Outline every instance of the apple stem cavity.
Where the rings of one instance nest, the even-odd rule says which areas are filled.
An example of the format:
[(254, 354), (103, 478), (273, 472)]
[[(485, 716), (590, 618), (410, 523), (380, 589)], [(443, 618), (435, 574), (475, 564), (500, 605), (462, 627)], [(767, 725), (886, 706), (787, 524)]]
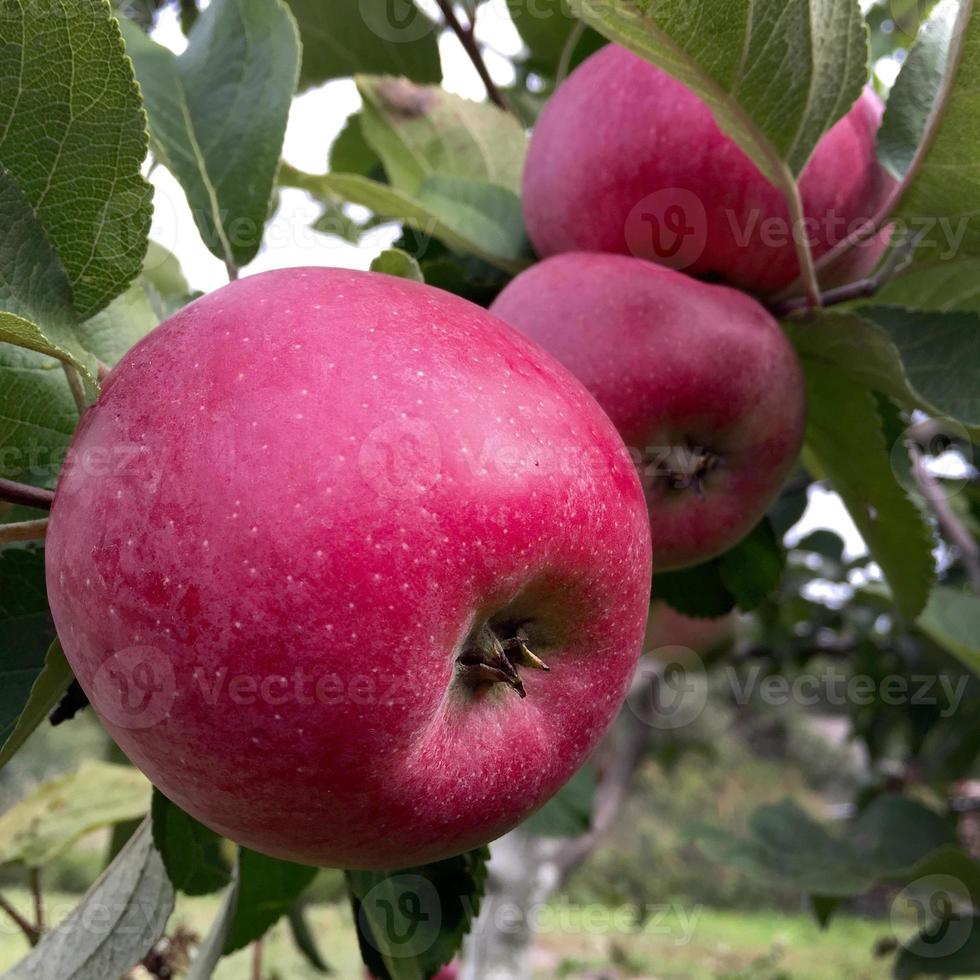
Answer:
[(479, 689), (498, 684), (504, 684), (515, 690), (522, 699), (527, 696), (518, 668), (523, 667), (545, 671), (550, 671), (549, 667), (531, 651), (524, 628), (517, 627), (511, 635), (499, 636), (497, 630), (486, 622), (473, 636), (457, 659), (457, 668), (460, 679), (470, 688)]
[(692, 489), (699, 499), (704, 499), (705, 491), (705, 481), (709, 474), (721, 466), (723, 456), (702, 447), (674, 446), (664, 461), (661, 475), (672, 489), (681, 490)]

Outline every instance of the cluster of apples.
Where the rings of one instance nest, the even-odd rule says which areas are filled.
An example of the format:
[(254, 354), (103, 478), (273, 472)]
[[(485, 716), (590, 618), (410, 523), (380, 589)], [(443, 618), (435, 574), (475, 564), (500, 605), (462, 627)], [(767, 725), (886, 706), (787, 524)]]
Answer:
[[(688, 91), (626, 51), (609, 47), (581, 67), (559, 90), (536, 127), (527, 168), (526, 221), (543, 261), (511, 282), (490, 313), (447, 292), (377, 274), (318, 268), (289, 269), (245, 278), (189, 304), (138, 344), (114, 369), (79, 427), (56, 493), (47, 545), (47, 588), (59, 635), (78, 680), (121, 748), (169, 798), (215, 830), (256, 850), (295, 861), (333, 867), (388, 869), (423, 864), (481, 845), (512, 828), (548, 799), (585, 760), (621, 706), (643, 643), (653, 569), (689, 565), (727, 548), (760, 518), (798, 452), (804, 424), (803, 386), (795, 356), (771, 315), (745, 292), (706, 283), (632, 252), (630, 225), (648, 195), (694, 195), (703, 209), (702, 249), (687, 269), (760, 292), (786, 285), (796, 273), (794, 249), (734, 241), (727, 219), (787, 218), (777, 196)], [(808, 213), (866, 211), (882, 184), (872, 148), (879, 107), (867, 96), (825, 137), (802, 184)], [(644, 487), (625, 442), (657, 459)]]

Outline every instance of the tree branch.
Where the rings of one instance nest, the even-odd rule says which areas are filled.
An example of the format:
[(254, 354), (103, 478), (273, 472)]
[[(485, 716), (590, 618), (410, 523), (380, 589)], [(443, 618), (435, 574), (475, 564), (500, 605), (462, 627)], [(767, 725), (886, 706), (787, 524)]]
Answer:
[(957, 549), (974, 592), (980, 596), (980, 545), (959, 519), (953, 510), (942, 487), (925, 465), (920, 447), (913, 441), (909, 446), (913, 475), (920, 493), (933, 513), (942, 532), (951, 545)]
[[(873, 296), (911, 263), (915, 249), (921, 234), (893, 252), (878, 272), (866, 278), (826, 290), (819, 295), (819, 307), (828, 307), (855, 299)], [(810, 309), (813, 305), (808, 298), (797, 296), (772, 303), (769, 308), (773, 315), (779, 318), (793, 312)]]
[(0, 545), (16, 542), (42, 540), (46, 535), (48, 524), (48, 518), (8, 524), (0, 524)]
[(54, 494), (50, 491), (4, 479), (0, 479), (0, 500), (10, 503), (42, 510), (50, 510), (54, 499)]
[(458, 38), (485, 87), (490, 101), (503, 110), (509, 111), (509, 106), (490, 75), (478, 43), (476, 39), (474, 30), (475, 24), (471, 23), (469, 27), (464, 27), (454, 11), (452, 0), (435, 0), (444, 18), (446, 24)]
[(23, 933), (32, 947), (36, 945), (40, 938), (40, 931), (24, 917), (17, 910), (6, 898), (0, 895), (0, 908), (14, 923)]
[(43, 894), (41, 884), (41, 872), (39, 868), (32, 868), (29, 873), (30, 887), (34, 906), (35, 926), (37, 934), (40, 935), (45, 931), (45, 919), (43, 898)]

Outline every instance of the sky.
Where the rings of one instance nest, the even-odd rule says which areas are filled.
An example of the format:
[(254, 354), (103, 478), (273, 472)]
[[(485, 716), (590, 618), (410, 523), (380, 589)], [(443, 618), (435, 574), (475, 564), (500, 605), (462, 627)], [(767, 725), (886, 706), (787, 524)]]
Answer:
[[(314, 232), (311, 227), (321, 210), (305, 191), (282, 188), (279, 208), (267, 228), (262, 248), (256, 259), (241, 271), (242, 276), (279, 268), (316, 264), (367, 270), (373, 258), (397, 238), (400, 230), (394, 225), (382, 226), (365, 235), (358, 246)], [(352, 79), (340, 79), (300, 95), (293, 100), (282, 153), (287, 162), (310, 173), (326, 172), (329, 147), (343, 127), (347, 117), (359, 108), (360, 101)], [(155, 189), (151, 238), (175, 252), (192, 289), (209, 292), (228, 282), (224, 264), (203, 245), (181, 187), (164, 167), (155, 167), (149, 177)], [(508, 58), (520, 53), (521, 42), (507, 12), (506, 0), (490, 0), (480, 8), (476, 34), (485, 47), (485, 59), (495, 82), (505, 85), (514, 79)], [(858, 557), (868, 550), (838, 496), (814, 485), (805, 515), (786, 539), (790, 545), (816, 528), (831, 528), (843, 537), (848, 558)], [(479, 101), (485, 97), (484, 87), (457, 39), (445, 33), (439, 41), (446, 90)], [(186, 42), (179, 28), (175, 6), (164, 7), (153, 33), (155, 39), (180, 54)], [(438, 19), (432, 0), (419, 0), (419, 6)]]

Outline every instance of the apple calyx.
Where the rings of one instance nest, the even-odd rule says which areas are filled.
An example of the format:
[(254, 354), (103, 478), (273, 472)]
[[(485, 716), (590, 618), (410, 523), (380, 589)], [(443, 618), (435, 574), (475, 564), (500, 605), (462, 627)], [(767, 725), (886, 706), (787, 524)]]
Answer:
[(703, 447), (673, 446), (662, 463), (663, 469), (662, 474), (671, 488), (679, 490), (692, 489), (699, 498), (703, 499), (706, 477), (722, 464), (722, 456)]
[(501, 683), (511, 687), (522, 698), (527, 696), (518, 668), (523, 667), (547, 671), (551, 669), (528, 647), (528, 638), (523, 628), (518, 627), (511, 636), (502, 637), (488, 624), (484, 624), (457, 659), (457, 667), (461, 678), (469, 687), (478, 688)]

